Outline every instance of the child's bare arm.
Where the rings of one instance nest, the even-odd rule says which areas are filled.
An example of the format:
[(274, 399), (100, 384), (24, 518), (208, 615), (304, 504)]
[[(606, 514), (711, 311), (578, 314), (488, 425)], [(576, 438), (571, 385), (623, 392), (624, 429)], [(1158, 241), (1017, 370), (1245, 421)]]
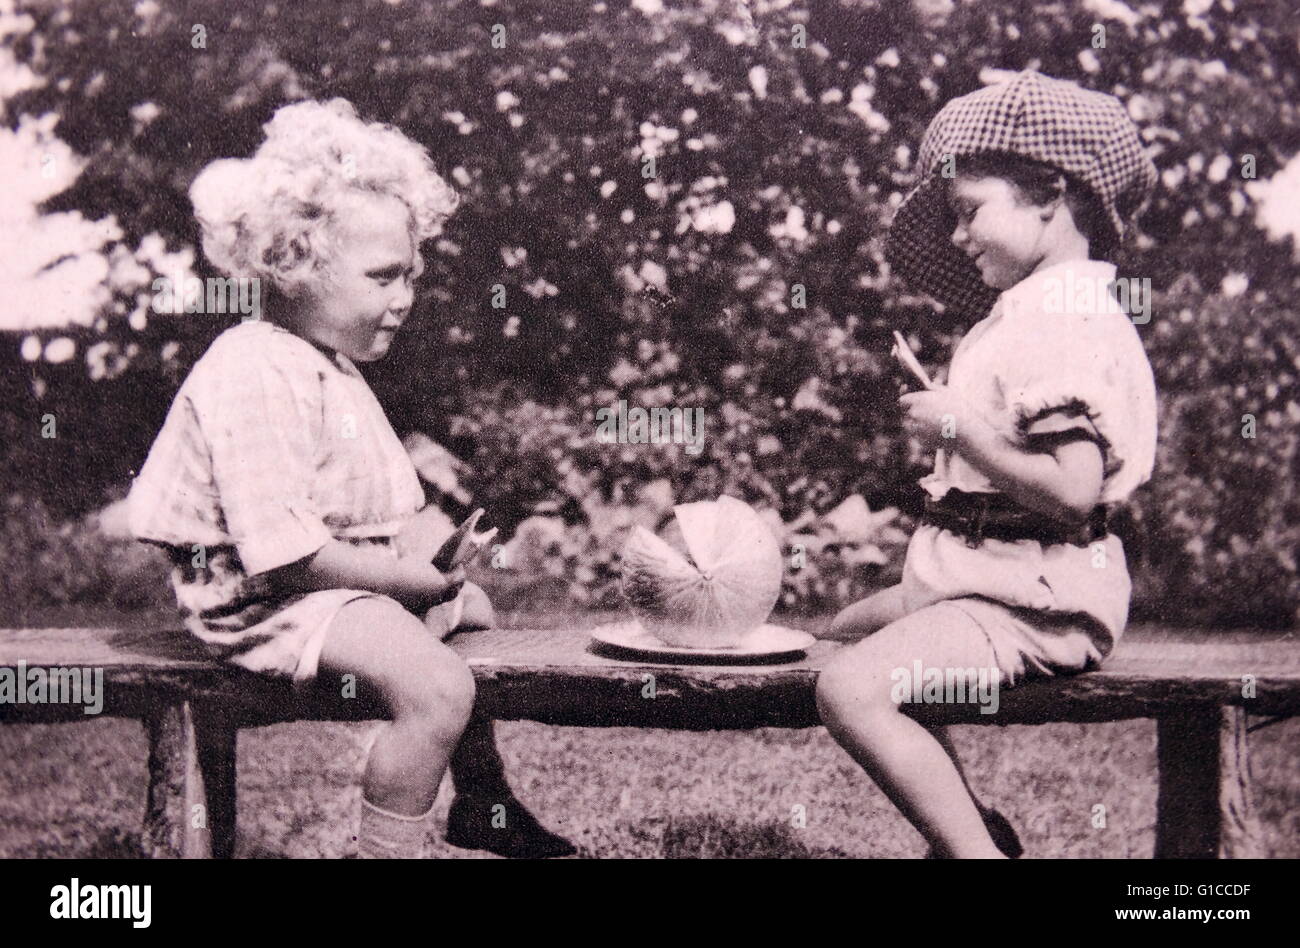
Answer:
[(1084, 520), (1099, 501), (1103, 478), (1103, 461), (1099, 447), (1091, 441), (1074, 441), (1058, 445), (1052, 453), (1029, 451), (995, 430), (950, 389), (941, 386), (929, 391), (910, 393), (901, 397), (907, 429), (931, 446), (954, 450), (989, 479), (992, 485), (1024, 507), (1062, 520)]
[(995, 487), (1024, 507), (1063, 520), (1084, 520), (1099, 501), (1103, 479), (1103, 459), (1098, 447), (1093, 441), (1079, 440), (1059, 445), (1052, 453), (1030, 452), (1008, 440), (981, 419), (973, 417), (960, 426), (956, 436), (957, 450), (970, 464), (984, 474)]
[(425, 562), (431, 562), (436, 551), (451, 529), (448, 516), (433, 504), (429, 504), (406, 520), (398, 534), (394, 538), (394, 544), (400, 556), (420, 557)]
[(906, 614), (903, 604), (901, 586), (895, 585), (884, 589), (843, 609), (834, 619), (829, 627), (820, 634), (820, 638), (836, 640), (855, 641), (875, 632)]
[(271, 573), (272, 582), (293, 591), (313, 591), (329, 589), (364, 589), (392, 597), (416, 614), (422, 614), (454, 586), (464, 581), (463, 571), (458, 569), (444, 575), (422, 558), (414, 557), (395, 558), (375, 550), (352, 546), (332, 539), (314, 554)]

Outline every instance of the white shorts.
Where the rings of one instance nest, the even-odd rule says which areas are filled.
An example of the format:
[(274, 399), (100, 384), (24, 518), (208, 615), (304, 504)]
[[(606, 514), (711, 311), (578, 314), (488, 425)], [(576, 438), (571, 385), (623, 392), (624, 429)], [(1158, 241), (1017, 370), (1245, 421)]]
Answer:
[(983, 635), (990, 644), (1004, 684), (1010, 686), (1027, 677), (1049, 677), (1061, 674), (1071, 674), (1098, 668), (1105, 657), (1110, 644), (1110, 636), (1097, 620), (1085, 614), (1049, 613), (1012, 607), (983, 597), (965, 597), (940, 601), (913, 613), (912, 617), (936, 610), (960, 613), (969, 626)]
[[(293, 597), (285, 607), (241, 631), (239, 650), (218, 655), (224, 661), (260, 674), (291, 678), (297, 687), (314, 680), (318, 672), (319, 660), (329, 628), (341, 609), (351, 602), (367, 598), (388, 599), (369, 590), (335, 589), (314, 592)], [(212, 637), (197, 619), (186, 624), (198, 623), (199, 628), (190, 628), (190, 632), (212, 645)]]

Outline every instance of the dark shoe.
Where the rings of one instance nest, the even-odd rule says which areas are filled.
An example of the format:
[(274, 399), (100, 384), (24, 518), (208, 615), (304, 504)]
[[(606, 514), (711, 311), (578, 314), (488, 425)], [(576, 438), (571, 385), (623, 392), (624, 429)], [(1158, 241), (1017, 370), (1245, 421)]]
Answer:
[[(998, 810), (990, 809), (981, 812), (987, 830), (998, 849), (1006, 856), (1011, 859), (1020, 858), (1024, 853), (1023, 847), (1014, 829), (1008, 820)], [(934, 849), (930, 848), (924, 858), (929, 859), (935, 859), (940, 858)]]
[(1016, 832), (1008, 820), (998, 810), (988, 810), (983, 813), (985, 825), (996, 846), (1006, 856), (1011, 859), (1020, 858), (1023, 854), (1024, 850)]
[[(452, 801), (448, 817), (446, 842), (461, 848), (485, 850), (507, 858), (541, 859), (569, 856), (576, 853), (576, 848), (567, 840), (543, 827), (519, 801), (512, 797), (499, 798), (494, 796), (457, 794)], [(499, 825), (504, 815), (504, 825), (493, 826), (494, 814)], [(504, 813), (492, 810), (498, 805), (504, 806)]]

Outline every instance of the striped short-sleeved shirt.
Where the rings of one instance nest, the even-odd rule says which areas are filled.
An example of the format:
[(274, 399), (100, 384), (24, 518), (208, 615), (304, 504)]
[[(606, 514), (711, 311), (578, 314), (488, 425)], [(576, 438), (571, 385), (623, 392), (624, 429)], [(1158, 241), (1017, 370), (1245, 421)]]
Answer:
[(229, 329), (216, 339), (181, 387), (132, 490), (129, 504), (132, 532), (140, 539), (161, 545), (171, 553), (177, 601), (191, 631), (224, 651), (237, 652), (252, 645), (242, 633), (304, 597), (279, 594), (266, 582), (265, 573), (313, 554), (332, 537), (346, 542), (386, 544), (425, 502), (417, 473), (375, 397), (355, 366), (341, 354), (331, 353), (270, 322), (250, 321)]

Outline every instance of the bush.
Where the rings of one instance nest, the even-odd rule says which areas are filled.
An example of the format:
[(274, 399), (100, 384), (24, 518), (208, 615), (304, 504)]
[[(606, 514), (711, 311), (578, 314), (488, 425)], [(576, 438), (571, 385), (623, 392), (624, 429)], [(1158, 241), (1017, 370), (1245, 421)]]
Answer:
[(1156, 472), (1139, 503), (1142, 610), (1173, 617), (1211, 619), (1216, 622), (1287, 625), (1295, 620), (1300, 593), (1296, 554), (1300, 547), (1300, 400), (1295, 383), (1300, 361), (1294, 314), (1259, 292), (1230, 299), (1222, 293), (1206, 295), (1193, 277), (1186, 277), (1170, 289), (1152, 323), (1149, 344), (1161, 391), (1161, 438)]
[[(551, 553), (584, 601), (602, 601), (617, 538), (596, 521), (661, 479), (677, 502), (732, 493), (792, 523), (814, 522), (854, 496), (910, 525), (924, 464), (900, 431), (888, 332), (904, 328), (927, 363), (946, 362), (958, 325), (900, 287), (883, 261), (881, 239), (892, 208), (912, 184), (911, 168), (924, 126), (943, 102), (976, 87), (987, 70), (1031, 67), (1124, 97), (1162, 174), (1162, 186), (1122, 269), (1151, 279), (1160, 297), (1144, 336), (1162, 388), (1163, 437), (1157, 481), (1136, 497), (1129, 527), (1141, 610), (1173, 620), (1280, 622), (1295, 617), (1295, 367), (1286, 337), (1300, 283), (1289, 245), (1272, 241), (1259, 223), (1265, 184), (1300, 150), (1293, 29), (1285, 5), (1002, 1), (948, 4), (884, 0), (666, 4), (517, 2), (229, 4), (200, 0), (167, 5), (80, 1), (29, 5), (35, 28), (7, 44), (45, 83), (12, 97), (7, 115), (57, 113), (59, 137), (95, 162), (48, 209), (115, 216), (126, 242), (154, 261), (198, 244), (185, 188), (208, 160), (252, 151), (274, 109), (292, 99), (341, 95), (427, 144), (465, 200), (430, 259), (417, 310), (389, 359), (367, 371), (400, 433), (424, 432), (468, 463), (461, 484), (509, 532), (535, 516), (559, 518), (568, 538)], [(110, 382), (19, 356), (20, 338), (0, 348), (4, 476), (25, 480), (57, 516), (87, 511), (137, 466), (181, 374), (223, 325), (209, 317), (130, 319), (131, 300), (118, 300), (97, 324), (69, 333), (83, 355), (108, 342), (118, 377)], [(708, 437), (700, 456), (657, 445), (602, 445), (594, 439), (594, 412), (619, 400), (703, 409)], [(851, 562), (827, 542), (786, 589), (799, 603), (819, 608), (887, 579), (898, 563)], [(75, 445), (36, 442), (36, 419), (50, 409), (85, 422)], [(1255, 439), (1239, 436), (1245, 413), (1258, 419)], [(206, 47), (191, 45), (192, 24), (206, 26)], [(492, 45), (494, 25), (505, 26), (506, 48)], [(506, 308), (491, 305), (497, 283), (506, 289)]]
[(42, 608), (81, 605), (107, 606), (125, 610), (174, 607), (167, 560), (161, 552), (130, 539), (110, 537), (100, 530), (95, 517), (61, 522), (54, 518), (41, 500), (17, 494), (9, 494), (4, 500), (3, 518), (0, 522), (0, 597), (7, 608), (21, 612)]

